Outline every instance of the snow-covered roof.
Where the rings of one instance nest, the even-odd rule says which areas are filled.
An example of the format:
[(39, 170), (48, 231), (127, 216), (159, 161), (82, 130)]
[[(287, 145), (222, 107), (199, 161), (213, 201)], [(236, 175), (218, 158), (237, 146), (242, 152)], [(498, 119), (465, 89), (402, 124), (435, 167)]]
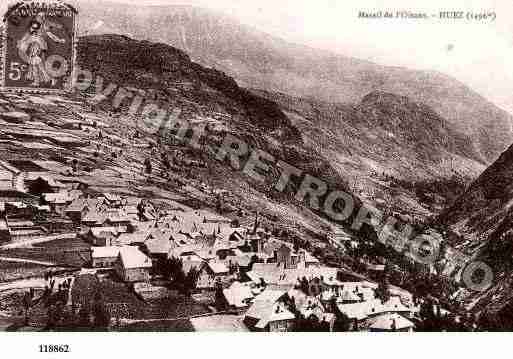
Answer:
[(241, 283), (236, 281), (227, 289), (223, 289), (223, 293), (226, 299), (231, 306), (235, 306), (237, 308), (245, 308), (248, 304), (244, 302), (255, 298), (251, 290), (250, 286)]
[(338, 308), (350, 318), (355, 318), (359, 320), (364, 319), (371, 316), (374, 316), (386, 313), (408, 313), (413, 311), (413, 308), (406, 307), (400, 300), (398, 297), (391, 297), (388, 302), (383, 303), (378, 299), (370, 300), (358, 303), (338, 304)]
[(346, 290), (342, 292), (339, 299), (341, 301), (353, 302), (357, 302), (361, 301), (361, 298), (355, 293), (351, 291)]
[(91, 254), (92, 258), (114, 258), (118, 257), (120, 251), (120, 247), (111, 246), (113, 247), (108, 246), (110, 247), (92, 247), (91, 249), (92, 253)]
[(413, 328), (415, 327), (415, 324), (411, 322), (411, 321), (396, 313), (385, 313), (375, 318), (373, 324), (368, 328), (378, 330), (390, 331), (395, 330), (401, 330)]
[(248, 311), (245, 316), (250, 318), (259, 319), (255, 326), (256, 328), (263, 329), (270, 323), (278, 321), (293, 320), (295, 319), (295, 315), (288, 310), (282, 303), (263, 301), (255, 301)]
[(149, 253), (156, 254), (166, 254), (166, 256), (173, 247), (173, 242), (170, 241), (165, 239), (159, 238), (149, 238), (145, 243), (146, 248), (147, 248)]
[(119, 228), (117, 227), (93, 227), (90, 229), (92, 235), (97, 238), (101, 238), (106, 236), (108, 235), (112, 235), (116, 236), (119, 232)]
[(214, 274), (219, 274), (228, 273), (229, 271), (229, 270), (225, 264), (221, 262), (215, 261), (211, 261), (207, 263), (210, 269), (211, 269)]
[(148, 268), (152, 268), (152, 262), (150, 258), (149, 258), (136, 247), (128, 246), (120, 247), (119, 256), (123, 265), (124, 269)]

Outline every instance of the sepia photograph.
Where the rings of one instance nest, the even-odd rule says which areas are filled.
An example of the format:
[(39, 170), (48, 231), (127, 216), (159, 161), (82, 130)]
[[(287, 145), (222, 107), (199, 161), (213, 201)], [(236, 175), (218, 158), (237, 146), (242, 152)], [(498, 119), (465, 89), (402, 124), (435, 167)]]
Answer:
[[(513, 331), (513, 146), (513, 3), (494, 1), (362, 1), (109, 0), (2, 0), (0, 7), (0, 317), (0, 342), (14, 333), (140, 333), (139, 344), (151, 333), (189, 332), (206, 333), (325, 333), (331, 336), (378, 333), (505, 332)], [(71, 352), (69, 343), (39, 341), (33, 355)]]

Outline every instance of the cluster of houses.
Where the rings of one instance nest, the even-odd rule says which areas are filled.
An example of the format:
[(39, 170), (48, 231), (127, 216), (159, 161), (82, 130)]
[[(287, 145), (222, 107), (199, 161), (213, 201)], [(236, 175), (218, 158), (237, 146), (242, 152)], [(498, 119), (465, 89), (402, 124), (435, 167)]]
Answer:
[[(390, 331), (412, 331), (415, 326), (412, 319), (418, 311), (408, 293), (397, 290), (384, 302), (376, 296), (377, 285), (368, 281), (344, 279), (338, 268), (325, 267), (309, 252), (273, 236), (268, 230), (259, 228), (256, 221), (254, 226), (240, 226), (238, 222), (205, 210), (195, 210), (182, 207), (166, 211), (158, 210), (149, 202), (139, 198), (106, 193), (92, 197), (75, 181), (52, 177), (35, 166), (20, 163), (25, 170), (19, 170), (12, 163), (0, 162), (0, 241), (24, 238), (62, 231), (75, 231), (91, 244), (91, 267), (98, 270), (112, 270), (123, 281), (148, 291), (157, 263), (174, 258), (180, 260), (185, 274), (194, 268), (198, 274), (195, 291), (221, 291), (229, 310), (239, 314), (248, 328), (257, 331), (293, 331), (300, 317), (318, 322), (333, 330), (337, 312), (343, 313), (350, 319), (352, 330)], [(338, 244), (341, 238), (334, 238)]]
[[(377, 284), (366, 281), (343, 281), (339, 269), (323, 266), (318, 259), (304, 249), (295, 249), (293, 244), (274, 237), (266, 230), (255, 227), (242, 227), (230, 219), (202, 210), (175, 210), (157, 214), (155, 219), (126, 218), (129, 223), (104, 220), (94, 223), (89, 222), (87, 213), (83, 218), (91, 226), (87, 236), (94, 245), (92, 249), (92, 265), (96, 268), (112, 268), (127, 282), (149, 282), (153, 266), (159, 259), (180, 258), (185, 274), (194, 267), (198, 272), (196, 291), (215, 291), (220, 284), (229, 310), (234, 311), (243, 316), (246, 327), (256, 331), (286, 331), (294, 329), (298, 319), (298, 313), (305, 318), (323, 323), (329, 328), (333, 328), (336, 319), (333, 303), (350, 319), (352, 330), (391, 331), (412, 331), (415, 326), (411, 320), (418, 311), (409, 293), (398, 289), (392, 290), (390, 299), (384, 302), (376, 297)], [(99, 213), (110, 213), (104, 210)]]
[(71, 219), (65, 216), (62, 210), (76, 198), (83, 194), (78, 188), (80, 183), (62, 176), (62, 180), (56, 179), (51, 173), (50, 169), (42, 166), (52, 167), (56, 165), (50, 161), (38, 163), (33, 161), (18, 160), (14, 161), (0, 161), (0, 223), (0, 242), (12, 240), (23, 240), (58, 232), (70, 232), (76, 229)]
[(413, 331), (415, 326), (412, 320), (419, 308), (413, 304), (412, 296), (403, 290), (393, 289), (389, 300), (383, 301), (376, 296), (377, 284), (366, 281), (351, 281), (341, 280), (341, 274), (337, 268), (324, 267), (318, 263), (307, 262), (303, 256), (295, 265), (290, 266), (286, 260), (275, 263), (255, 263), (248, 275), (251, 281), (244, 283), (234, 282), (231, 286), (223, 291), (229, 305), (243, 314), (246, 325), (251, 329), (259, 331), (288, 331), (295, 327), (299, 315), (305, 319), (323, 324), (333, 330), (336, 318), (334, 304), (338, 307), (338, 311), (345, 314), (350, 321), (350, 330), (391, 331)]

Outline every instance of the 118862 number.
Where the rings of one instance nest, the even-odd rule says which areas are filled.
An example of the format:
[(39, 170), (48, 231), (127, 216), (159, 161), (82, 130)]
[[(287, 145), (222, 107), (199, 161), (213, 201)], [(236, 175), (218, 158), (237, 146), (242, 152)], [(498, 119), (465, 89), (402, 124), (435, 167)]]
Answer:
[(39, 345), (39, 352), (42, 353), (69, 353), (70, 349), (69, 345)]

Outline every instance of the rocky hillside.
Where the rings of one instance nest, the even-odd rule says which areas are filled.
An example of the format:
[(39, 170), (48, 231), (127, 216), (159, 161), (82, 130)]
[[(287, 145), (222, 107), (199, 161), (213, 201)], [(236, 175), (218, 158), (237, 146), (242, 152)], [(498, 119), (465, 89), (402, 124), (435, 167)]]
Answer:
[[(220, 146), (224, 134), (229, 132), (248, 143), (251, 148), (261, 149), (309, 174), (322, 179), (333, 189), (351, 191), (344, 177), (339, 174), (329, 161), (316, 151), (311, 151), (302, 140), (299, 131), (276, 103), (239, 87), (233, 79), (218, 71), (206, 68), (191, 61), (187, 54), (167, 45), (134, 40), (120, 35), (87, 36), (81, 39), (78, 50), (78, 62), (82, 68), (92, 69), (96, 76), (102, 76), (106, 81), (103, 86), (110, 82), (144, 91), (148, 100), (171, 113), (179, 109), (181, 117), (198, 125), (208, 123), (209, 145)], [(272, 190), (272, 185), (278, 180), (279, 172), (270, 173), (267, 183), (262, 184), (252, 181), (248, 186), (264, 193), (264, 198), (269, 197), (286, 203), (291, 200), (290, 196), (301, 184), (297, 179), (291, 182), (290, 193), (284, 196)], [(137, 122), (140, 118), (127, 116), (129, 103), (124, 103), (120, 109), (112, 109), (108, 102), (102, 102), (99, 107), (103, 110), (118, 113), (122, 118)], [(213, 170), (205, 174), (206, 180), (213, 181), (219, 180), (228, 189), (237, 182), (226, 183), (226, 170)], [(229, 175), (234, 181), (237, 175)], [(242, 187), (240, 195), (245, 196)], [(91, 86), (91, 91), (95, 91), (95, 86)], [(356, 199), (357, 206), (360, 201)]]
[[(453, 205), (445, 210), (438, 219), (461, 237), (453, 242), (457, 245), (474, 252), (487, 251), (503, 242), (509, 241), (502, 241), (513, 227), (511, 220), (513, 212), (511, 207), (513, 203), (513, 145), (500, 156), (498, 160), (484, 171), (469, 187), (463, 195), (457, 199)], [(511, 253), (502, 252), (502, 254), (509, 258), (506, 262), (511, 262)]]
[(500, 156), (498, 160), (485, 170), (451, 206), (442, 212), (437, 221), (449, 230), (449, 244), (483, 261), (492, 267), (494, 274), (493, 286), (487, 291), (478, 296), (470, 298), (473, 309), (483, 315), (484, 325), (494, 329), (504, 329), (511, 330), (513, 326), (513, 318), (511, 314), (511, 307), (513, 303), (513, 156), (513, 145)]
[[(470, 182), (478, 176), (485, 168), (478, 151), (469, 137), (452, 129), (448, 122), (428, 106), (399, 95), (376, 91), (365, 96), (359, 104), (353, 106), (329, 103), (292, 97), (281, 93), (272, 93), (254, 90), (254, 92), (277, 102), (300, 131), (304, 142), (331, 162), (341, 175), (346, 177), (363, 198), (368, 198), (371, 203), (383, 201), (405, 212), (422, 213), (429, 215), (437, 210), (420, 206), (417, 196), (420, 182), (429, 183), (450, 181), (456, 177), (463, 183)], [(433, 191), (421, 190), (422, 197), (432, 195), (439, 197), (445, 195), (439, 185)], [(447, 199), (441, 199), (440, 204), (447, 203)]]
[(232, 18), (207, 10), (184, 6), (160, 6), (156, 7), (128, 6), (112, 3), (80, 1), (81, 19), (81, 32), (89, 34), (115, 33), (128, 35), (134, 38), (169, 44), (184, 50), (196, 61), (207, 66), (216, 68), (235, 78), (241, 86), (285, 93), (289, 95), (337, 103), (359, 103), (363, 97), (374, 91), (387, 92), (409, 97), (412, 101), (426, 104), (448, 121), (448, 126), (470, 137), (483, 161), (491, 164), (513, 141), (513, 134), (511, 130), (512, 117), (458, 81), (439, 73), (415, 71), (402, 68), (381, 66), (368, 62), (292, 44), (242, 25)]
[[(181, 96), (193, 98), (198, 98), (227, 112), (231, 115), (243, 116), (255, 125), (272, 130), (282, 129), (288, 131), (293, 131), (292, 127), (284, 114), (275, 103), (254, 95), (250, 92), (239, 87), (235, 80), (216, 70), (205, 68), (198, 64), (193, 62), (185, 52), (164, 44), (156, 44), (144, 41), (138, 42), (124, 36), (110, 35), (90, 36), (82, 39), (79, 46), (78, 62), (86, 69), (91, 69), (96, 75), (100, 75), (109, 82), (154, 92), (155, 101), (163, 100), (165, 102), (181, 97), (174, 94), (179, 88)], [(293, 136), (292, 132), (288, 134)]]
[[(277, 104), (241, 88), (230, 77), (192, 62), (184, 52), (166, 45), (134, 40), (118, 35), (81, 37), (78, 48), (78, 62), (81, 68), (92, 71), (96, 79), (104, 78), (103, 84), (98, 81), (85, 92), (62, 96), (15, 94), (0, 94), (0, 158), (4, 161), (21, 161), (36, 168), (42, 167), (47, 175), (63, 181), (81, 182), (92, 194), (108, 192), (133, 195), (167, 206), (180, 203), (197, 208), (209, 208), (227, 214), (234, 213), (252, 223), (256, 212), (260, 213), (260, 223), (272, 230), (275, 224), (309, 241), (310, 245), (326, 248), (328, 235), (336, 228), (343, 230), (340, 224), (333, 223), (323, 214), (293, 199), (303, 177), (294, 176), (283, 193), (273, 190), (280, 174), (275, 164), (268, 173), (262, 172), (263, 183), (231, 167), (229, 162), (216, 161), (217, 149), (228, 133), (247, 143), (250, 148), (263, 150), (308, 174), (324, 180), (331, 189), (350, 192), (349, 187), (327, 160), (304, 145), (298, 132)], [(168, 136), (162, 137), (152, 131), (161, 124), (128, 112), (131, 101), (125, 100), (118, 109), (113, 104), (117, 89), (101, 102), (93, 101), (98, 87), (102, 89), (111, 84), (145, 97), (146, 104), (154, 104), (188, 122), (192, 128), (204, 126), (207, 130), (198, 150)], [(356, 209), (362, 203), (354, 196)], [(240, 159), (243, 165), (249, 154)], [(373, 234), (364, 226), (364, 233)]]

